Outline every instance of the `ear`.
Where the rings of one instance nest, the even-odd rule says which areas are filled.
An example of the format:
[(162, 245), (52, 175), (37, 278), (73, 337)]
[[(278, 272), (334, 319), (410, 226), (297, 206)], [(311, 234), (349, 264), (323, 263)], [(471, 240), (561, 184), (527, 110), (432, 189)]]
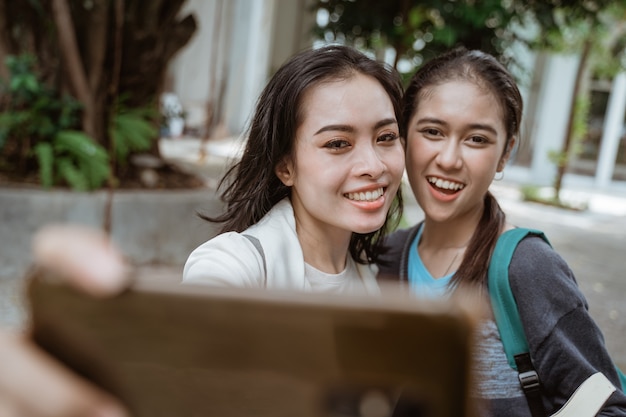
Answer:
[(497, 172), (501, 172), (504, 168), (510, 157), (515, 145), (516, 141), (516, 137), (514, 136), (509, 139), (509, 140), (501, 158), (498, 164), (497, 171)]
[(274, 171), (277, 176), (280, 180), (285, 186), (289, 187), (293, 186), (295, 174), (295, 170), (290, 156), (284, 156), (281, 160), (275, 167)]

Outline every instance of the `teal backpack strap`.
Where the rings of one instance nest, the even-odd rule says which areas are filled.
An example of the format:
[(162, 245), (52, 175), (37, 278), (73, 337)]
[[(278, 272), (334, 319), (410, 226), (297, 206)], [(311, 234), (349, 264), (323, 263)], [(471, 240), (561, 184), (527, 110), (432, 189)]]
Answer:
[[(491, 259), (488, 272), (488, 285), (492, 308), (509, 366), (518, 371), (520, 382), (525, 393), (533, 416), (539, 416), (544, 415), (539, 396), (539, 379), (530, 359), (529, 349), (523, 326), (521, 322), (517, 305), (510, 287), (508, 268), (514, 252), (519, 242), (529, 235), (534, 235), (540, 237), (550, 244), (546, 236), (541, 231), (533, 229), (517, 228), (503, 233), (498, 240)], [(621, 384), (621, 389), (626, 393), (626, 375), (615, 365)]]
[(620, 381), (621, 389), (624, 392), (626, 392), (626, 375), (616, 364), (615, 367)]
[(626, 375), (616, 364), (616, 368), (620, 382), (622, 391), (625, 392), (626, 392)]
[(493, 312), (509, 365), (518, 371), (520, 384), (527, 399), (530, 410), (533, 417), (545, 416), (540, 393), (540, 382), (531, 360), (527, 341), (515, 299), (510, 286), (508, 268), (518, 243), (528, 235), (535, 235), (540, 237), (550, 244), (543, 232), (531, 229), (517, 228), (504, 232), (499, 238), (491, 258), (488, 273), (488, 286)]
[(536, 235), (543, 238), (546, 242), (550, 244), (543, 232), (534, 229), (516, 228), (503, 233), (498, 240), (492, 256), (488, 271), (488, 287), (496, 323), (498, 327), (508, 362), (513, 369), (517, 369), (514, 356), (529, 351), (528, 345), (515, 300), (509, 282), (508, 269), (514, 252), (519, 242), (529, 235)]

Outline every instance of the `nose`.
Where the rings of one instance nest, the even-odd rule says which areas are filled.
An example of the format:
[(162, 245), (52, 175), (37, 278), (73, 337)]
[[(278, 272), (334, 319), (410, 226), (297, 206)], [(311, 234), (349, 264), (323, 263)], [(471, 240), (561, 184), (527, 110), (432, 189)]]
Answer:
[(372, 145), (368, 145), (362, 146), (357, 154), (357, 159), (354, 170), (357, 176), (368, 176), (372, 178), (379, 178), (388, 169), (379, 151)]
[(455, 139), (449, 139), (442, 142), (442, 145), (437, 155), (436, 160), (437, 164), (444, 169), (449, 170), (457, 169), (461, 168), (462, 164), (462, 157), (461, 153), (460, 144)]

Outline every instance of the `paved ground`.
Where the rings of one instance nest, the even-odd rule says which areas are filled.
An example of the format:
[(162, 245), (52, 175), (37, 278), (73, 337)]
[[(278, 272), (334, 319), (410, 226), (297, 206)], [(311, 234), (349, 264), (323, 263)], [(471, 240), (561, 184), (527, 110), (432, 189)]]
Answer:
[[(546, 233), (555, 248), (569, 264), (575, 273), (580, 286), (589, 303), (591, 313), (604, 333), (609, 350), (622, 368), (626, 369), (626, 264), (626, 189), (618, 189), (611, 193), (600, 193), (586, 185), (565, 188), (563, 194), (566, 198), (586, 202), (590, 209), (584, 212), (576, 212), (522, 201), (514, 169), (509, 171), (508, 181), (495, 182), (492, 189), (513, 224), (541, 229)], [(207, 153), (212, 156), (202, 161), (198, 160), (199, 141), (183, 139), (164, 141), (161, 146), (164, 154), (190, 169), (203, 174), (212, 181), (222, 172), (226, 158), (240, 150), (240, 142), (229, 140), (212, 141), (206, 145)], [(407, 202), (406, 215), (410, 222), (421, 220), (421, 210), (409, 196), (410, 192), (404, 192)], [(159, 275), (159, 271), (145, 269), (144, 272)], [(162, 269), (162, 276), (166, 276), (170, 271)]]
[[(576, 276), (580, 286), (589, 303), (591, 313), (605, 334), (607, 345), (615, 360), (626, 370), (626, 279), (624, 258), (626, 254), (626, 215), (618, 215), (591, 211), (578, 213), (532, 203), (522, 202), (509, 194), (516, 189), (513, 184), (507, 187), (495, 188), (494, 193), (503, 195), (500, 200), (511, 221), (517, 225), (542, 229), (546, 234), (555, 248), (569, 264)], [(615, 205), (606, 209), (618, 209)]]

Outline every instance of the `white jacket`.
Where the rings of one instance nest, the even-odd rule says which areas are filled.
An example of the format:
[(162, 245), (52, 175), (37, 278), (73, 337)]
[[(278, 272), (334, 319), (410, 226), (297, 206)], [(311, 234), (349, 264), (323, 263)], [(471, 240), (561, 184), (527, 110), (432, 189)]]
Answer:
[[(295, 218), (290, 200), (286, 198), (278, 203), (257, 223), (241, 233), (229, 232), (218, 235), (195, 249), (190, 255), (184, 267), (183, 282), (225, 286), (256, 287), (274, 289), (289, 289), (310, 291), (311, 287), (305, 276), (305, 265), (302, 250), (296, 233)], [(364, 285), (369, 293), (378, 293), (375, 265), (357, 264), (357, 268)], [(259, 240), (265, 259), (249, 238), (245, 234)]]

